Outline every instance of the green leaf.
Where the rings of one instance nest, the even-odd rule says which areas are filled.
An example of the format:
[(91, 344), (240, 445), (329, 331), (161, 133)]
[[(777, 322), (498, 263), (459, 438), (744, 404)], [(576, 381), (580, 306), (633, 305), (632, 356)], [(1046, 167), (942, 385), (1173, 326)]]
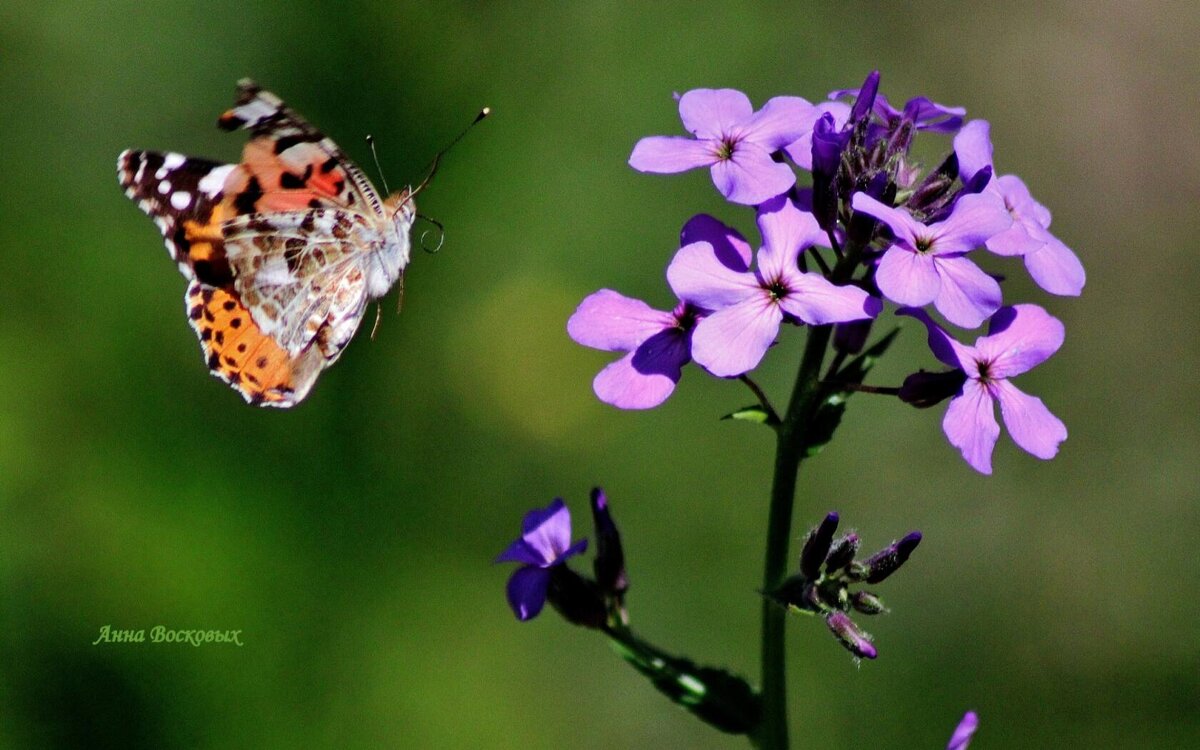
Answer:
[(730, 734), (751, 734), (759, 723), (761, 712), (760, 699), (744, 679), (725, 670), (697, 665), (689, 659), (671, 656), (625, 632), (612, 634), (614, 647), (623, 658), (650, 681), (660, 692), (711, 726)]
[(771, 415), (760, 405), (756, 404), (745, 407), (722, 417), (723, 420), (729, 419), (745, 421), (762, 424), (771, 424)]
[(839, 384), (860, 385), (873, 367), (894, 341), (900, 330), (898, 326), (876, 343), (846, 364), (842, 368), (835, 376), (836, 381), (826, 386), (823, 395), (805, 432), (802, 448), (804, 457), (809, 458), (817, 455), (831, 439), (845, 412), (848, 399), (853, 391), (839, 386)]

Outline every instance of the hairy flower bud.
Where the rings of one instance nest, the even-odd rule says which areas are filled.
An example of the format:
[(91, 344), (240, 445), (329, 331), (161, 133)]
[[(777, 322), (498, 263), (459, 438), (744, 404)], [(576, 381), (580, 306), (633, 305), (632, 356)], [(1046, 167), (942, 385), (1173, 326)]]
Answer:
[(863, 614), (870, 615), (879, 614), (888, 611), (881, 600), (875, 595), (866, 591), (857, 591), (850, 595), (850, 606), (857, 611)]
[(860, 540), (857, 534), (852, 532), (837, 540), (826, 559), (826, 571), (830, 573), (847, 566), (854, 558), (860, 546)]
[(877, 652), (866, 633), (860, 630), (856, 624), (844, 612), (834, 612), (826, 617), (826, 623), (830, 630), (844, 647), (859, 658), (876, 659)]
[(838, 513), (830, 512), (817, 527), (811, 530), (803, 548), (800, 559), (800, 572), (809, 579), (816, 579), (820, 573), (820, 568), (829, 553), (832, 542), (839, 520)]
[(922, 538), (921, 532), (914, 531), (868, 559), (865, 564), (868, 571), (865, 579), (867, 583), (875, 584), (883, 581), (900, 568), (920, 542)]
[(900, 400), (917, 408), (929, 408), (948, 398), (958, 395), (967, 379), (966, 373), (961, 368), (947, 372), (935, 373), (920, 371), (907, 376), (900, 387), (899, 394)]
[(591, 492), (590, 500), (597, 540), (596, 554), (593, 564), (596, 581), (604, 592), (613, 596), (620, 600), (629, 587), (620, 535), (610, 513), (606, 496), (602, 488), (596, 487)]

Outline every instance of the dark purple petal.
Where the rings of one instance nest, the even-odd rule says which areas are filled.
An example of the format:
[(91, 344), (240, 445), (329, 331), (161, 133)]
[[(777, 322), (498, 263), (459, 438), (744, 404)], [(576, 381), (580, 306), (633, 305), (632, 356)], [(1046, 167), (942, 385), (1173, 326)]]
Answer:
[(953, 140), (953, 148), (958, 162), (960, 179), (966, 184), (982, 169), (992, 166), (993, 148), (990, 138), (990, 124), (984, 120), (972, 120), (964, 125)]
[(952, 323), (967, 328), (976, 328), (1001, 306), (1001, 290), (995, 279), (984, 272), (969, 259), (960, 257), (935, 257), (935, 264), (941, 277), (941, 284), (935, 303), (936, 309)]
[(992, 319), (988, 335), (978, 339), (974, 346), (979, 355), (987, 360), (989, 377), (995, 379), (1006, 379), (1024, 373), (1052, 356), (1062, 345), (1066, 333), (1063, 324), (1040, 307), (1032, 304), (1022, 304), (1000, 310)]
[(953, 132), (959, 129), (962, 125), (966, 112), (966, 108), (945, 106), (932, 101), (925, 97), (918, 97), (908, 101), (904, 108), (904, 116), (914, 122), (919, 129), (945, 133)]
[(865, 116), (871, 111), (877, 100), (886, 107), (887, 103), (886, 98), (878, 95), (878, 89), (881, 76), (877, 69), (869, 74), (862, 85), (856, 93), (856, 99), (852, 109), (850, 120), (855, 121)]
[(670, 174), (681, 172), (696, 168), (710, 166), (718, 161), (716, 150), (712, 143), (679, 136), (652, 136), (641, 139), (635, 146), (629, 160), (629, 165), (636, 170), (649, 173)]
[(973, 711), (967, 711), (956, 728), (947, 746), (947, 750), (968, 750), (971, 740), (977, 729), (978, 725), (978, 719), (977, 714)]
[(1055, 238), (1050, 237), (1042, 246), (1024, 255), (1025, 265), (1031, 276), (1038, 285), (1047, 292), (1058, 295), (1079, 296), (1086, 281), (1086, 273), (1077, 256), (1064, 244)]
[(741, 375), (757, 366), (777, 335), (782, 318), (782, 310), (768, 298), (767, 292), (761, 292), (743, 302), (716, 312), (700, 321), (693, 333), (692, 358), (715, 375), (725, 377)]
[(570, 337), (579, 344), (607, 351), (630, 351), (656, 333), (676, 326), (672, 313), (655, 310), (642, 301), (626, 297), (612, 290), (602, 289), (585, 298), (568, 321), (567, 328)]
[(976, 380), (968, 380), (963, 387), (963, 394), (951, 401), (943, 420), (943, 429), (950, 443), (959, 449), (966, 462), (981, 473), (991, 475), (991, 456), (1001, 428), (995, 418), (993, 400), (986, 387)]
[(784, 151), (798, 167), (809, 170), (813, 170), (813, 131), (818, 120), (824, 115), (828, 113), (831, 117), (832, 126), (835, 131), (840, 131), (847, 121), (850, 111), (850, 106), (841, 102), (823, 102), (812, 107), (800, 124), (803, 128), (803, 133), (797, 140), (785, 147)]
[(733, 271), (719, 260), (713, 246), (706, 242), (697, 242), (682, 247), (675, 255), (667, 270), (668, 283), (679, 298), (704, 309), (717, 310), (730, 306), (759, 293), (759, 288), (753, 273)]
[(815, 119), (815, 106), (801, 97), (782, 96), (770, 99), (766, 104), (738, 129), (740, 138), (758, 143), (773, 151), (779, 150), (798, 139), (806, 132), (810, 132), (812, 123)]
[(937, 298), (942, 283), (932, 256), (916, 253), (898, 246), (893, 246), (885, 252), (879, 263), (876, 274), (876, 283), (882, 293), (889, 299), (902, 305), (921, 306), (929, 303)]
[(543, 556), (529, 545), (522, 537), (513, 542), (510, 546), (495, 559), (494, 563), (509, 562), (515, 562), (527, 565), (541, 566), (545, 564)]
[(1017, 445), (1034, 456), (1044, 460), (1052, 458), (1057, 454), (1059, 445), (1068, 437), (1065, 424), (1049, 411), (1040, 399), (1026, 394), (1007, 381), (999, 381), (992, 384), (993, 391), (999, 401), (1005, 425)]
[(896, 314), (915, 318), (924, 324), (928, 333), (928, 345), (938, 360), (951, 367), (963, 370), (973, 376), (977, 374), (976, 358), (979, 356), (974, 348), (961, 344), (952, 337), (923, 310), (918, 308), (900, 308)]
[(787, 191), (795, 184), (795, 174), (789, 165), (773, 161), (770, 150), (759, 144), (744, 140), (735, 146), (731, 158), (719, 161), (712, 165), (711, 172), (715, 184), (720, 192), (729, 201), (745, 205), (756, 205)]
[(509, 604), (518, 620), (526, 621), (538, 615), (544, 606), (551, 572), (544, 568), (525, 566), (514, 571), (507, 584), (506, 591)]
[(701, 139), (719, 139), (732, 133), (735, 128), (750, 119), (754, 113), (753, 107), (749, 99), (744, 93), (731, 89), (696, 89), (684, 93), (679, 100), (679, 110), (682, 121), (686, 130)]
[(701, 242), (706, 242), (712, 246), (716, 258), (729, 269), (740, 272), (747, 271), (752, 261), (752, 248), (739, 232), (707, 214), (700, 214), (692, 217), (681, 230), (680, 246)]

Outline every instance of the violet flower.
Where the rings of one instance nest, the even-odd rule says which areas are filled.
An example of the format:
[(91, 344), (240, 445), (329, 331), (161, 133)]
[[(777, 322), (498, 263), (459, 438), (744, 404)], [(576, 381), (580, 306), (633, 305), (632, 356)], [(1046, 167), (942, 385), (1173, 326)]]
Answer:
[(538, 615), (545, 605), (553, 567), (564, 564), (568, 558), (586, 551), (587, 539), (571, 544), (571, 524), (569, 512), (561, 498), (557, 498), (545, 509), (535, 509), (528, 512), (522, 521), (522, 535), (497, 557), (495, 562), (517, 562), (523, 564), (511, 576), (507, 585), (507, 599), (518, 620), (525, 621)]
[(960, 393), (950, 403), (943, 420), (943, 429), (950, 443), (960, 450), (964, 459), (980, 473), (991, 474), (991, 455), (1001, 430), (993, 412), (998, 401), (1004, 422), (1016, 445), (1041, 460), (1053, 458), (1068, 434), (1065, 425), (1047, 409), (1040, 399), (1026, 394), (1010, 383), (1009, 378), (1024, 373), (1047, 359), (1058, 350), (1064, 340), (1064, 328), (1061, 322), (1036, 305), (1022, 304), (1001, 309), (991, 320), (988, 335), (978, 338), (973, 347), (962, 344), (951, 337), (922, 310), (909, 308), (899, 310), (898, 314), (915, 317), (927, 327), (929, 346), (939, 361), (964, 371), (966, 378)]
[[(908, 100), (902, 110), (896, 109), (883, 94), (875, 94), (873, 101), (873, 113), (885, 123), (889, 124), (902, 119), (906, 119), (914, 124), (916, 129), (934, 132), (948, 133), (957, 131), (962, 125), (966, 112), (965, 108), (948, 106), (936, 103), (925, 97), (918, 97)], [(829, 93), (828, 98), (832, 100), (859, 96), (860, 88), (835, 90)]]
[(947, 746), (947, 750), (967, 750), (978, 727), (978, 715), (973, 711), (967, 711), (956, 728)]
[(966, 195), (957, 201), (952, 213), (943, 221), (927, 225), (921, 223), (905, 210), (890, 207), (864, 193), (856, 193), (851, 201), (853, 209), (878, 219), (891, 229), (895, 239), (880, 260), (875, 279), (880, 291), (890, 299), (903, 305), (922, 306), (931, 302), (951, 323), (968, 328), (976, 328), (998, 309), (1001, 303), (1000, 284), (964, 256), (994, 235), (1008, 228), (1013, 222), (995, 195)]
[[(1023, 257), (1027, 270), (1039, 287), (1053, 294), (1067, 296), (1079, 296), (1086, 281), (1086, 273), (1076, 254), (1047, 230), (1052, 220), (1050, 211), (1032, 197), (1026, 185), (1015, 174), (991, 178), (984, 191), (1001, 197), (1013, 220), (1010, 228), (988, 239), (986, 243), (988, 250), (999, 255)], [(988, 122), (974, 119), (965, 125), (954, 139), (954, 149), (959, 163), (960, 175), (965, 183), (984, 168), (993, 166)]]
[(692, 357), (713, 374), (724, 377), (740, 375), (756, 367), (776, 337), (785, 315), (815, 326), (871, 318), (880, 312), (881, 302), (855, 286), (837, 287), (818, 273), (802, 273), (797, 265), (800, 253), (826, 239), (812, 214), (801, 211), (787, 196), (779, 196), (760, 207), (757, 221), (764, 243), (757, 256), (757, 269), (751, 272), (745, 263), (729, 262), (708, 242), (698, 241), (680, 248), (667, 270), (668, 281), (679, 298), (712, 312), (698, 322), (692, 337)]
[(812, 113), (813, 105), (800, 97), (777, 97), (768, 101), (761, 110), (755, 112), (749, 99), (744, 93), (730, 89), (694, 89), (679, 97), (679, 109), (684, 128), (695, 137), (653, 136), (641, 139), (636, 145), (629, 160), (630, 166), (639, 171), (657, 173), (677, 173), (700, 167), (710, 167), (713, 180), (720, 192), (730, 201), (754, 206), (789, 189), (795, 184), (795, 174), (788, 165), (774, 161), (771, 154), (797, 141), (820, 115)]

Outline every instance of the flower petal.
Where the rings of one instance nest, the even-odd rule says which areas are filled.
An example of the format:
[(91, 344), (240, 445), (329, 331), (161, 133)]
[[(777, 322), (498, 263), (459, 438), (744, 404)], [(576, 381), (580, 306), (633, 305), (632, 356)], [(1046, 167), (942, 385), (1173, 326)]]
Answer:
[(782, 317), (781, 309), (770, 301), (763, 293), (738, 304), (716, 312), (700, 321), (693, 333), (692, 358), (716, 376), (729, 377), (740, 375), (755, 368), (777, 336)]
[(679, 101), (680, 116), (686, 130), (699, 138), (710, 139), (719, 139), (731, 133), (734, 128), (750, 119), (754, 113), (753, 107), (748, 97), (742, 92), (731, 89), (694, 89), (683, 94)]
[(881, 292), (889, 299), (903, 305), (920, 306), (930, 303), (937, 297), (942, 283), (932, 256), (920, 254), (894, 245), (884, 253), (879, 263), (876, 274), (876, 282)]
[(717, 259), (729, 269), (741, 272), (747, 271), (752, 261), (752, 248), (739, 232), (707, 214), (698, 214), (690, 219), (681, 230), (680, 247), (697, 242), (707, 242), (712, 246)]
[(550, 577), (549, 569), (530, 566), (517, 568), (510, 577), (506, 587), (507, 598), (510, 606), (519, 621), (526, 621), (538, 615), (544, 606)]
[(900, 308), (895, 314), (915, 318), (924, 324), (928, 333), (928, 345), (938, 360), (949, 366), (962, 369), (972, 376), (977, 376), (976, 361), (977, 353), (975, 348), (962, 344), (953, 338), (921, 308)]
[(802, 250), (812, 246), (825, 236), (812, 213), (801, 211), (787, 195), (780, 195), (760, 205), (757, 214), (757, 223), (764, 245), (758, 256), (758, 269), (763, 278), (774, 279), (792, 269), (796, 269), (798, 256)]
[(671, 288), (680, 299), (709, 310), (717, 310), (730, 306), (758, 293), (759, 287), (752, 273), (732, 270), (719, 260), (713, 246), (706, 242), (696, 242), (679, 248), (667, 269), (667, 279)]
[(916, 250), (918, 238), (931, 236), (930, 228), (915, 220), (907, 211), (887, 206), (864, 192), (854, 193), (852, 200), (852, 208), (857, 212), (861, 212), (873, 217), (887, 225), (892, 231), (898, 241), (912, 250)]
[(856, 286), (836, 286), (818, 273), (795, 273), (788, 274), (786, 283), (791, 292), (780, 299), (780, 306), (788, 313), (811, 325), (819, 325), (869, 319), (875, 317), (883, 307), (881, 301)]
[(541, 566), (545, 564), (544, 558), (538, 551), (533, 549), (523, 538), (518, 538), (495, 559), (494, 563), (509, 562), (515, 562), (530, 565)]
[(987, 249), (992, 253), (1003, 256), (1022, 256), (1035, 251), (1043, 245), (1045, 241), (1032, 237), (1024, 223), (1015, 220), (1009, 228), (987, 239), (985, 244)]
[(943, 105), (932, 101), (925, 97), (916, 97), (906, 102), (904, 109), (904, 115), (913, 121), (918, 129), (944, 133), (954, 132), (959, 129), (966, 113), (966, 108)]
[(1026, 394), (1007, 381), (999, 381), (992, 384), (999, 401), (1005, 425), (1017, 445), (1034, 456), (1044, 460), (1052, 458), (1057, 454), (1059, 445), (1068, 437), (1065, 424), (1049, 411), (1040, 399)]
[(712, 164), (711, 173), (715, 184), (720, 192), (729, 201), (745, 205), (756, 205), (787, 191), (795, 184), (795, 173), (789, 165), (773, 161), (768, 149), (761, 145), (750, 141), (742, 141), (735, 146), (732, 157)]
[(965, 257), (952, 257), (936, 257), (934, 262), (941, 277), (941, 286), (935, 301), (935, 308), (953, 324), (968, 328), (976, 328), (1001, 306), (1001, 290), (998, 282)]
[(784, 148), (785, 152), (797, 166), (811, 171), (813, 162), (812, 146), (813, 130), (817, 120), (825, 113), (830, 113), (833, 118), (835, 128), (840, 131), (847, 121), (850, 111), (850, 106), (842, 102), (824, 102), (814, 106), (799, 123), (803, 129), (802, 135), (795, 141)]
[(978, 719), (977, 714), (973, 711), (967, 711), (956, 728), (947, 746), (947, 750), (968, 750), (970, 742), (978, 727)]
[(661, 332), (650, 338), (635, 350), (601, 370), (593, 381), (594, 392), (601, 401), (623, 409), (645, 409), (657, 407), (670, 396), (681, 376), (682, 367), (690, 358), (689, 335), (677, 330)]
[(929, 227), (933, 240), (930, 250), (936, 254), (950, 254), (967, 252), (983, 245), (991, 237), (1009, 228), (1013, 221), (1000, 197), (990, 192), (960, 196), (950, 216), (944, 221), (933, 224)]
[(715, 149), (710, 142), (679, 136), (652, 136), (641, 139), (635, 146), (629, 160), (629, 165), (636, 170), (650, 173), (671, 174), (711, 165), (719, 161)]
[(995, 418), (993, 400), (985, 387), (979, 381), (971, 379), (964, 384), (962, 394), (951, 401), (943, 420), (943, 430), (952, 445), (959, 449), (966, 462), (982, 474), (992, 474), (991, 455), (1001, 429)]
[(993, 165), (993, 148), (990, 138), (990, 124), (985, 120), (972, 120), (964, 125), (953, 139), (953, 149), (957, 158), (960, 178), (963, 183), (968, 183), (980, 170)]
[(811, 132), (812, 124), (819, 115), (814, 113), (816, 108), (804, 98), (790, 96), (779, 96), (771, 99), (744, 124), (737, 129), (740, 138), (760, 144), (772, 151), (779, 150), (801, 137), (806, 131)]
[(1076, 254), (1060, 241), (1047, 234), (1048, 241), (1037, 249), (1025, 254), (1024, 258), (1026, 267), (1034, 281), (1044, 290), (1056, 295), (1079, 296), (1086, 281), (1086, 273)]
[(532, 549), (542, 556), (545, 565), (551, 565), (571, 544), (571, 523), (569, 511), (561, 498), (557, 498), (544, 509), (535, 509), (526, 514), (522, 526), (522, 538)]
[(1032, 304), (1022, 304), (1002, 309), (993, 316), (988, 335), (976, 340), (976, 349), (988, 361), (988, 376), (998, 379), (1010, 378), (1025, 372), (1049, 358), (1061, 347), (1066, 333), (1063, 324), (1040, 307)]
[(571, 338), (582, 345), (607, 351), (631, 351), (655, 333), (676, 326), (672, 313), (655, 310), (642, 301), (630, 298), (608, 289), (602, 289), (586, 297), (568, 320), (567, 331)]

